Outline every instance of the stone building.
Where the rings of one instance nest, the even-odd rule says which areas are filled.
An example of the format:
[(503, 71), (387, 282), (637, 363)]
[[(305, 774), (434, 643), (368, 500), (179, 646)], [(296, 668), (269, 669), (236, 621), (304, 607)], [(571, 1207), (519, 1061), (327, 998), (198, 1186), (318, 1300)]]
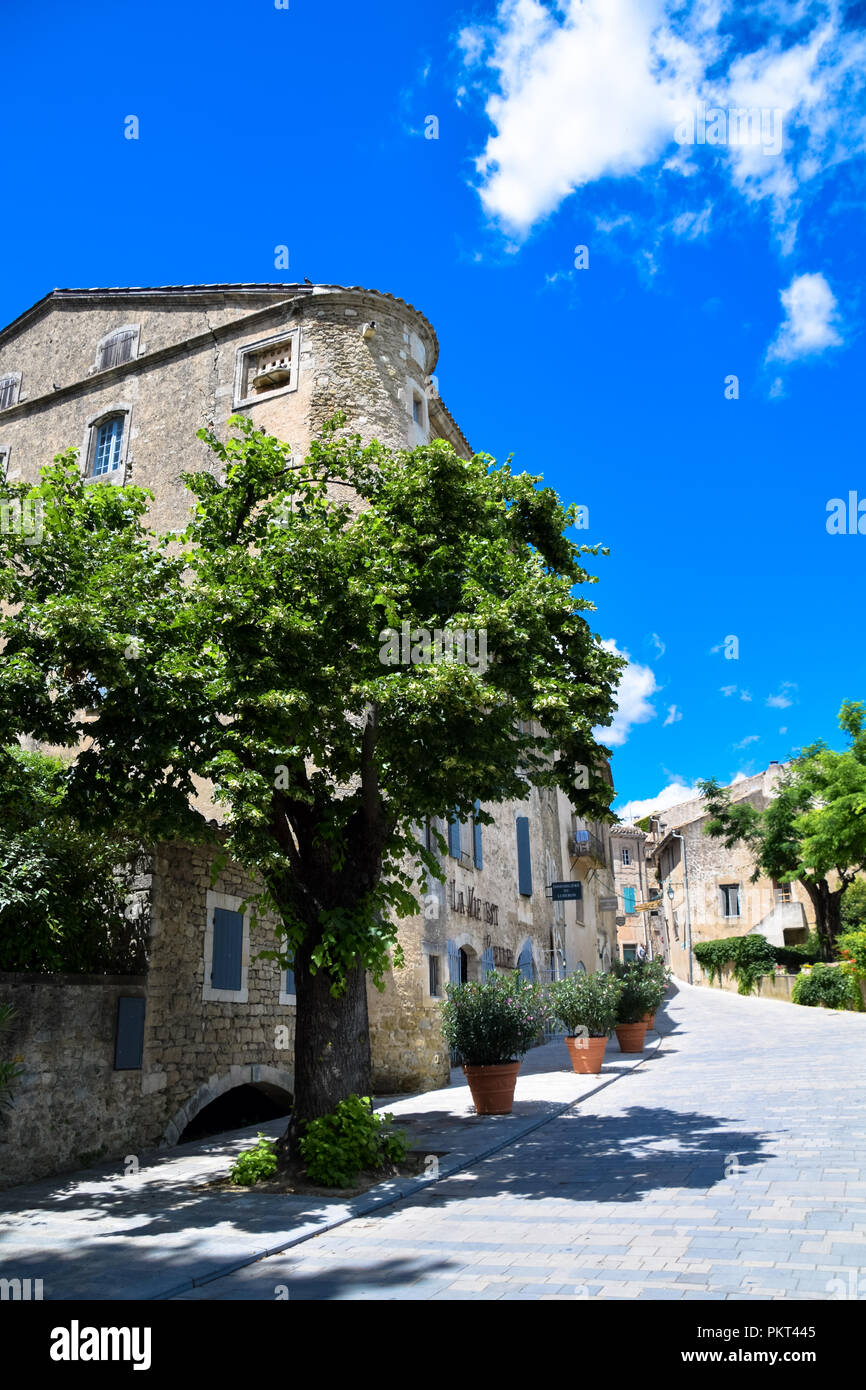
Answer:
[[(39, 468), (60, 451), (75, 445), (87, 482), (120, 486), (132, 482), (153, 492), (150, 523), (157, 532), (181, 528), (190, 502), (180, 474), (219, 465), (196, 431), (205, 425), (224, 435), (229, 416), (240, 411), (302, 455), (336, 409), (345, 411), (347, 429), (399, 449), (442, 437), (468, 458), (470, 446), (437, 392), (437, 335), (423, 314), (391, 294), (330, 285), (228, 284), (150, 288), (54, 290), (0, 332), (0, 465), (8, 475), (36, 482)], [(14, 1122), (0, 1148), (0, 1171), (17, 1178), (15, 1147), (25, 1131), (48, 1134), (44, 1155), (30, 1145), (28, 1173), (54, 1171), (88, 1154), (119, 1153), (177, 1140), (206, 1108), (244, 1087), (288, 1110), (292, 1088), (293, 979), (256, 955), (273, 944), (272, 923), (252, 928), (241, 906), (249, 884), (237, 866), (228, 866), (212, 889), (207, 853), (173, 845), (153, 847), (144, 896), (151, 929), (148, 974), (127, 980), (56, 980), (0, 975), (0, 996), (18, 1003), (16, 1049), (26, 1060)], [(448, 1082), (449, 1060), (438, 1026), (439, 1003), (448, 980), (479, 978), (487, 969), (510, 965), (540, 980), (608, 962), (615, 947), (614, 906), (607, 831), (582, 827), (561, 794), (533, 792), (525, 803), (496, 806), (494, 827), (447, 826), (446, 885), (432, 885), (422, 914), (399, 925), (407, 966), (389, 975), (384, 992), (369, 988), (375, 1083), (379, 1091), (426, 1089)], [(574, 878), (581, 887), (577, 901), (553, 902), (549, 884)], [(199, 808), (216, 815), (206, 786), (200, 787)], [(51, 1020), (62, 1018), (70, 1048)]]
[(657, 885), (649, 883), (646, 853), (646, 834), (637, 825), (619, 824), (611, 828), (611, 845), (613, 869), (617, 899), (617, 940), (622, 961), (633, 960), (641, 946), (649, 958), (664, 954), (664, 941), (660, 908), (647, 905), (658, 895)]
[[(814, 910), (801, 884), (782, 885), (762, 876), (753, 884), (754, 861), (748, 848), (740, 843), (727, 850), (722, 840), (705, 835), (708, 814), (702, 797), (650, 815), (651, 832), (647, 840), (647, 861), (656, 879), (654, 893), (660, 891), (664, 928), (671, 969), (680, 978), (702, 984), (704, 975), (693, 955), (693, 946), (701, 941), (757, 933), (776, 945), (791, 945), (804, 941), (814, 925)], [(765, 771), (733, 783), (730, 788), (733, 801), (748, 801), (760, 810), (773, 800), (775, 786), (782, 769), (779, 763), (771, 763)]]

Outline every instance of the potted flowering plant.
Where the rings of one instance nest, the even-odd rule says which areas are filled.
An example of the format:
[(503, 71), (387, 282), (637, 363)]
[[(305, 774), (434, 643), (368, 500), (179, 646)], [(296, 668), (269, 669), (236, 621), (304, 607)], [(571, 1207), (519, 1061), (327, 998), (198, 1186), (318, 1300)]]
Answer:
[(441, 1007), (443, 1036), (456, 1053), (468, 1080), (477, 1114), (507, 1114), (511, 1112), (517, 1075), (523, 1056), (544, 1026), (547, 1008), (541, 989), (516, 973), (510, 974), (490, 973), (483, 982), (470, 982), (446, 987), (446, 1000)]
[(664, 960), (661, 956), (657, 956), (643, 963), (643, 971), (652, 996), (652, 1001), (647, 1008), (646, 1021), (649, 1029), (653, 1029), (655, 1025), (655, 1015), (663, 1000), (671, 978), (671, 973), (665, 966)]
[(593, 974), (574, 974), (552, 986), (551, 999), (554, 1016), (567, 1030), (566, 1044), (570, 1052), (573, 1069), (577, 1074), (598, 1074), (601, 1070), (608, 1040), (616, 1022), (622, 987), (614, 975), (601, 972)]
[(652, 978), (640, 964), (629, 964), (620, 975), (621, 991), (615, 1028), (621, 1051), (626, 1052), (642, 1052), (648, 1024), (647, 1015), (652, 1015), (660, 1002), (658, 982)]

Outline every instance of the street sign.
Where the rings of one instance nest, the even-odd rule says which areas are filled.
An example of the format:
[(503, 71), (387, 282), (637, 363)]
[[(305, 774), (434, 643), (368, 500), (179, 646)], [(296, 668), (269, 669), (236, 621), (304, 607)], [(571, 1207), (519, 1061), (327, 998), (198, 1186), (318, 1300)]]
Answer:
[(550, 886), (552, 893), (552, 901), (582, 900), (582, 883), (579, 881), (562, 881), (560, 882), (553, 882)]
[(615, 913), (618, 904), (616, 896), (610, 896), (608, 897), (601, 897), (599, 900), (599, 909), (602, 911), (614, 911)]

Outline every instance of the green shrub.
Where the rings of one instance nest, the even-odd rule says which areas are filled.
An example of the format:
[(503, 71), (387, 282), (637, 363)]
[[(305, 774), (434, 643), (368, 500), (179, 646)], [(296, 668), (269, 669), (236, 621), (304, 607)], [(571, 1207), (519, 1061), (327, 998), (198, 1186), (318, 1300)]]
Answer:
[(793, 986), (792, 997), (794, 1003), (812, 1007), (821, 1006), (832, 1009), (862, 1011), (862, 1001), (856, 980), (842, 968), (823, 964), (818, 964), (811, 968), (801, 972)]
[[(22, 1073), (24, 1069), (19, 1063), (21, 1059), (17, 1057), (10, 1060), (0, 1060), (0, 1108), (10, 1107), (14, 1101), (10, 1090), (14, 1083)], [(0, 1007), (0, 1030), (5, 1029), (11, 1023), (16, 1011), (14, 1006), (4, 1002)]]
[(866, 979), (866, 929), (859, 929), (846, 932), (839, 936), (836, 943), (840, 956), (845, 963), (844, 967), (858, 979)]
[(621, 993), (618, 1006), (616, 1022), (620, 1024), (630, 1024), (640, 1022), (646, 1014), (654, 1012), (661, 1000), (658, 982), (644, 969), (642, 963), (628, 963), (621, 977)]
[(611, 974), (599, 972), (595, 974), (574, 974), (552, 986), (550, 996), (554, 1015), (572, 1037), (578, 1033), (592, 1037), (609, 1037), (615, 1024), (622, 988), (618, 980)]
[(747, 995), (751, 993), (755, 985), (764, 975), (773, 974), (776, 961), (776, 949), (761, 935), (752, 934), (697, 943), (693, 949), (695, 957), (703, 969), (709, 974), (710, 982), (717, 980), (721, 983), (722, 972), (728, 966), (732, 967), (740, 994)]
[(407, 1147), (404, 1132), (390, 1129), (394, 1118), (390, 1113), (382, 1117), (371, 1110), (369, 1098), (352, 1095), (341, 1102), (333, 1113), (309, 1122), (300, 1141), (300, 1149), (309, 1178), (324, 1187), (349, 1187), (361, 1172), (367, 1170), (378, 1171), (390, 1164), (398, 1164), (406, 1158)]
[(259, 1131), (257, 1145), (253, 1148), (242, 1152), (237, 1158), (230, 1171), (230, 1181), (238, 1185), (251, 1186), (262, 1179), (273, 1176), (277, 1167), (277, 1159), (273, 1141)]
[(516, 972), (506, 974), (490, 973), (484, 981), (447, 986), (446, 999), (441, 1008), (443, 1035), (462, 1063), (475, 1066), (504, 1064), (522, 1057), (542, 1030), (549, 1015), (549, 1006), (539, 986), (532, 984)]

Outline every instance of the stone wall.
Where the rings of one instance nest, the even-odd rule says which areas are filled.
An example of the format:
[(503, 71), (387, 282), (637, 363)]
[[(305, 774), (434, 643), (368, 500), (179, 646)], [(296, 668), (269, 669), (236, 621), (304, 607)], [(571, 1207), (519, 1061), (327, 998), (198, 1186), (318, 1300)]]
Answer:
[[(257, 951), (274, 948), (273, 922), (266, 920), (249, 930), (246, 1001), (204, 1000), (206, 923), (212, 852), (198, 847), (164, 846), (153, 855), (150, 900), (150, 968), (146, 978), (0, 975), (0, 1000), (14, 1003), (18, 1012), (8, 1043), (13, 1053), (21, 1054), (25, 1071), (15, 1089), (16, 1102), (8, 1126), (0, 1127), (0, 1182), (5, 1185), (79, 1166), (97, 1158), (119, 1158), (177, 1142), (187, 1124), (211, 1101), (240, 1085), (253, 1085), (289, 1108), (293, 1087), (294, 1003), (281, 1003), (281, 975), (275, 962), (254, 960)], [(135, 1071), (113, 1070), (118, 996), (128, 994), (146, 997), (142, 1068)], [(255, 887), (237, 866), (227, 866), (214, 886), (219, 893), (242, 899)]]

